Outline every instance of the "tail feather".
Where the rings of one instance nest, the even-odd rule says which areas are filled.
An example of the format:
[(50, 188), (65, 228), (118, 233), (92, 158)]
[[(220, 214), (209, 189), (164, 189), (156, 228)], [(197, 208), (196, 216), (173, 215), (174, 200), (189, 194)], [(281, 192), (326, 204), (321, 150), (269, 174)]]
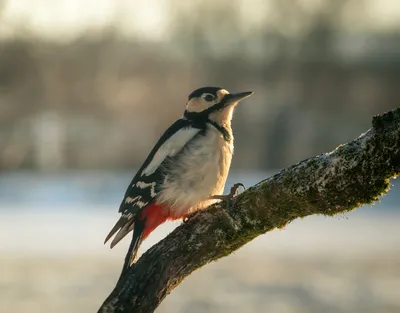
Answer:
[(112, 237), (113, 237), (116, 232), (117, 234), (111, 244), (111, 248), (112, 248), (133, 229), (134, 217), (134, 216), (130, 214), (125, 214), (127, 215), (122, 215), (121, 217), (114, 226), (106, 237), (104, 243), (105, 244)]
[(132, 220), (130, 220), (121, 228), (115, 236), (113, 240), (110, 245), (111, 250), (116, 244), (117, 244), (133, 229), (134, 221)]
[(122, 215), (105, 239), (105, 243), (113, 236), (115, 236), (110, 245), (111, 249), (126, 236), (129, 232), (133, 230), (133, 236), (124, 264), (124, 269), (129, 268), (136, 260), (137, 254), (142, 241), (146, 239), (152, 231), (167, 220), (168, 220), (168, 216), (164, 211), (161, 206), (155, 203), (152, 203), (142, 210), (139, 215), (128, 213)]
[(127, 254), (125, 260), (124, 268), (128, 268), (132, 266), (133, 263), (135, 263), (139, 248), (144, 238), (143, 237), (144, 230), (145, 226), (145, 222), (142, 220), (138, 220), (138, 221), (134, 223), (133, 227), (134, 229), (133, 233), (133, 237)]

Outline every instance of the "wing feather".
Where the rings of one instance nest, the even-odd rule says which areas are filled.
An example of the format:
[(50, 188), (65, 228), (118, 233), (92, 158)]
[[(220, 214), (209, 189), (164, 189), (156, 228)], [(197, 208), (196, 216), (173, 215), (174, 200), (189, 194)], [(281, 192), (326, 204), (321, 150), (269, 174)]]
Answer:
[(200, 129), (196, 128), (182, 128), (174, 133), (167, 141), (163, 143), (157, 151), (149, 164), (142, 170), (141, 176), (145, 175), (148, 176), (154, 173), (159, 167), (162, 163), (168, 157), (172, 157), (182, 150), (182, 149), (193, 137), (199, 133)]

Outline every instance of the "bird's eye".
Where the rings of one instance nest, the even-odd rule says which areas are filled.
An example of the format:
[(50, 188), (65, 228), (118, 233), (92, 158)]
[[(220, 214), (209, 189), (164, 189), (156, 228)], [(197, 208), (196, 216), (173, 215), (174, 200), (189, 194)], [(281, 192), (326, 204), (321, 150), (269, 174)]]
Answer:
[(215, 100), (215, 98), (212, 94), (206, 93), (207, 94), (203, 94), (203, 98), (207, 101), (209, 101), (207, 102), (211, 101)]

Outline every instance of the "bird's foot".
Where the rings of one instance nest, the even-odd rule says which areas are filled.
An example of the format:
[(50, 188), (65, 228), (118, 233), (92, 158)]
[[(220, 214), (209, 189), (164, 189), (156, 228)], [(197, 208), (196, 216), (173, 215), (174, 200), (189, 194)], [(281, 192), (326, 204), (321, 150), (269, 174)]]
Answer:
[(228, 210), (230, 215), (232, 215), (233, 207), (236, 197), (235, 197), (239, 192), (239, 188), (242, 187), (243, 191), (246, 189), (243, 183), (236, 183), (231, 187), (230, 192), (230, 193), (226, 195), (216, 195), (210, 196), (210, 199), (217, 199), (227, 201), (228, 205)]

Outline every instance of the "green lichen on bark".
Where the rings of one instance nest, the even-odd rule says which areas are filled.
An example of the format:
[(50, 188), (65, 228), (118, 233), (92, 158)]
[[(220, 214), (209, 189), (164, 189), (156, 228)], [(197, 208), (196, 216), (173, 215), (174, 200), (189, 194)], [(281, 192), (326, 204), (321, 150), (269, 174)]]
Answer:
[(398, 175), (400, 168), (400, 108), (373, 118), (373, 127), (352, 142), (341, 145), (332, 151), (303, 161), (290, 167), (250, 188), (237, 197), (232, 214), (227, 214), (226, 203), (219, 203), (196, 215), (146, 252), (119, 280), (114, 290), (106, 300), (98, 312), (104, 313), (141, 312), (152, 313), (165, 297), (187, 276), (207, 263), (228, 255), (253, 239), (273, 229), (282, 227), (297, 218), (315, 214), (333, 215), (349, 211), (366, 204), (372, 204), (388, 191), (390, 186), (389, 179)]

